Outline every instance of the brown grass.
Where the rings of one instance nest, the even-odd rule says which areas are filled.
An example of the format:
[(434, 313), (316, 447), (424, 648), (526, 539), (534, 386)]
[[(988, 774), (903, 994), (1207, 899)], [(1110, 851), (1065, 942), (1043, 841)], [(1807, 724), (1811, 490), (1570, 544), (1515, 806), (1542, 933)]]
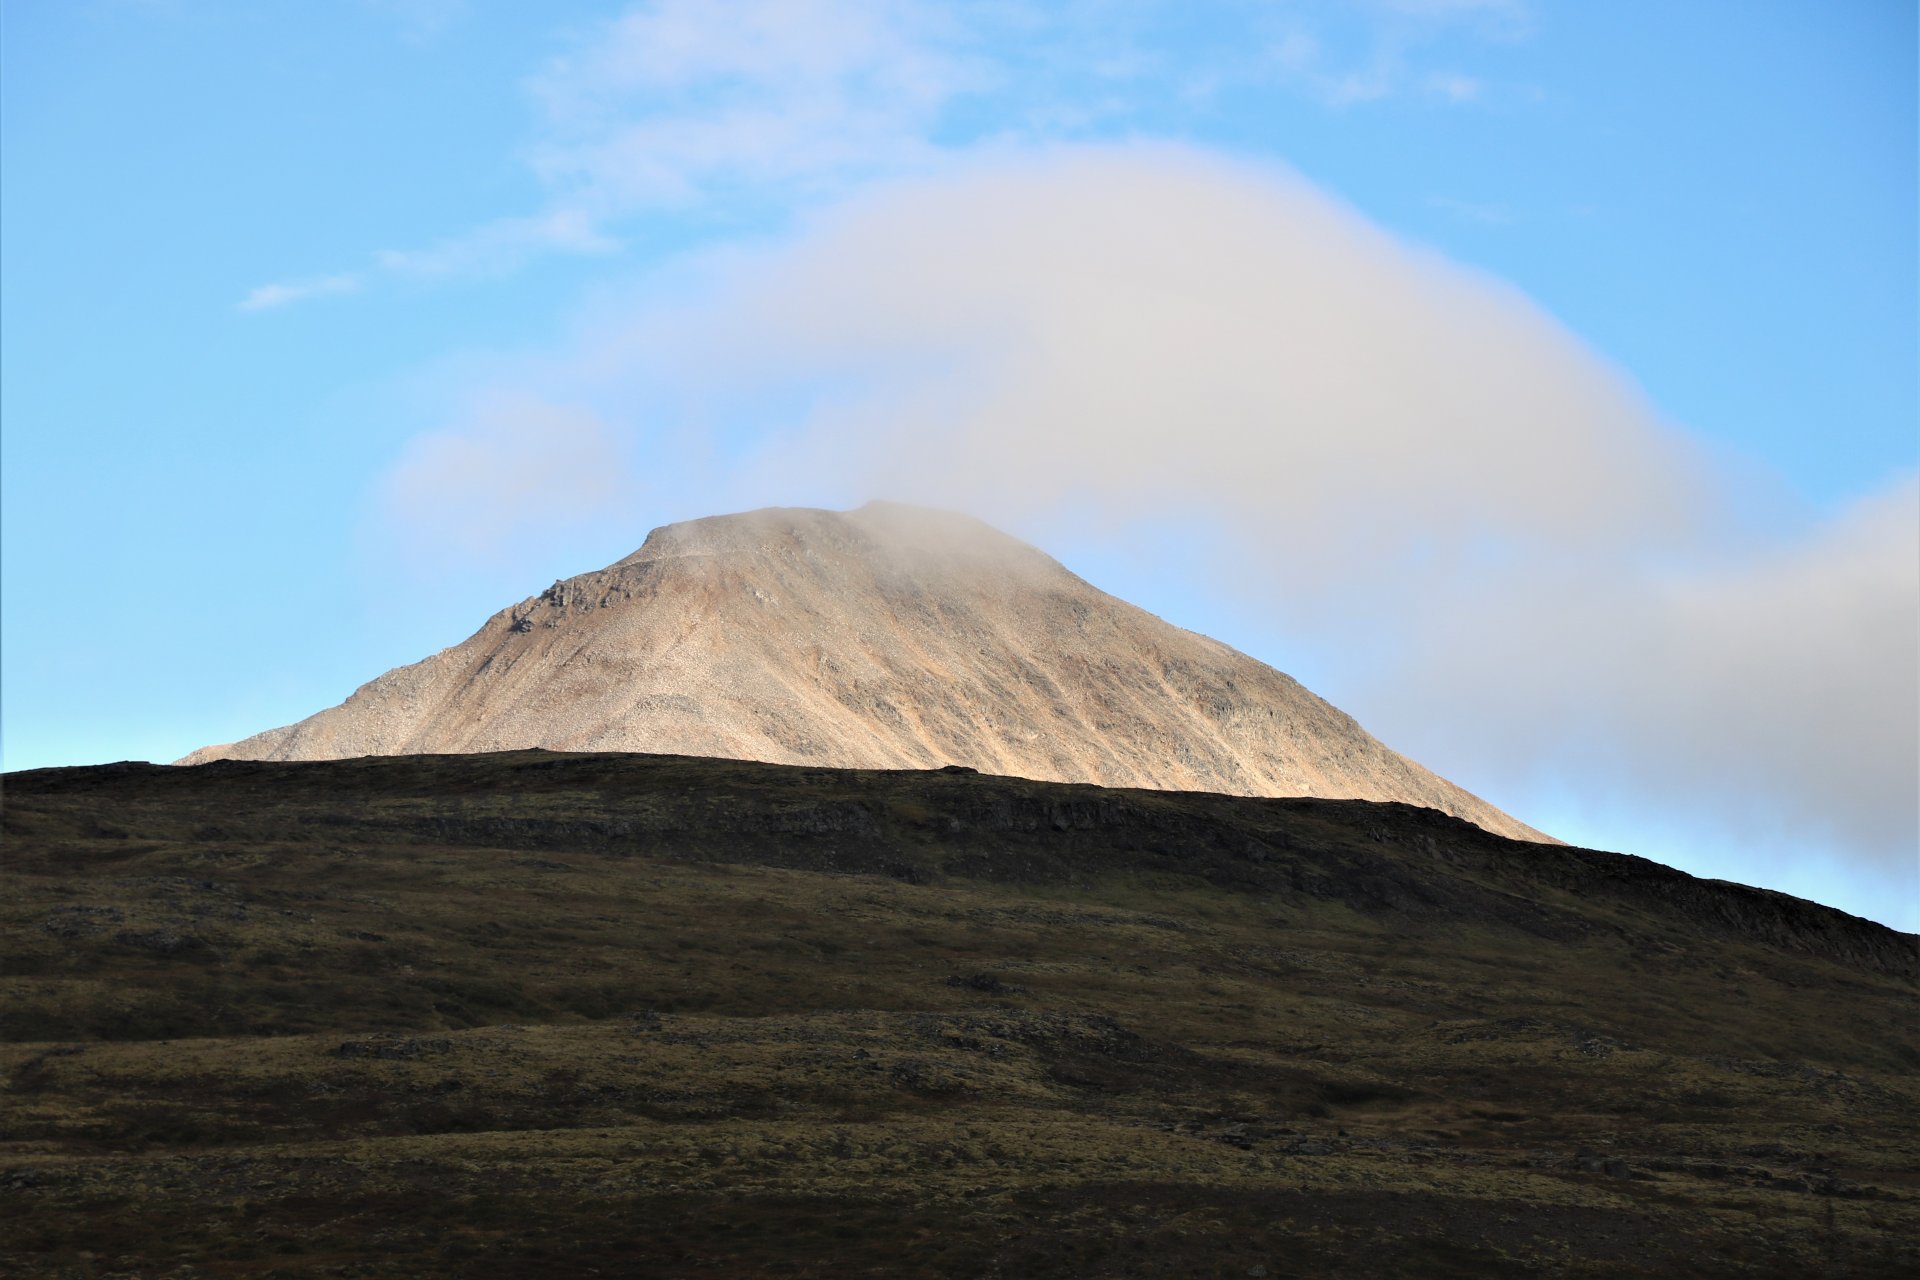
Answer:
[[(1630, 1275), (1897, 1274), (1920, 1261), (1913, 980), (1739, 934), (1735, 895), (1696, 919), (1686, 894), (1569, 887), (1572, 862), (1425, 819), (1417, 811), (1134, 794), (940, 775), (863, 775), (666, 759), (534, 756), (13, 776), (6, 781), (0, 1255), (17, 1275), (1009, 1275)], [(1831, 947), (1872, 947), (1811, 907)], [(1254, 828), (1269, 856), (1243, 856)]]

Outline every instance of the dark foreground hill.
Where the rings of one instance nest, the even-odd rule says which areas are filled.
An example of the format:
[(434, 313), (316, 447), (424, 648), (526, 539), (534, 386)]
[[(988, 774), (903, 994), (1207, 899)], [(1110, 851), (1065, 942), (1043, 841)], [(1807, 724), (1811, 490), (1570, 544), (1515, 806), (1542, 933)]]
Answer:
[(1399, 805), (1112, 790), (947, 772), (855, 772), (680, 758), (533, 753), (42, 771), (5, 778), (0, 1272), (41, 1276), (1710, 1276), (1911, 1274), (1920, 1263), (1920, 1058), (1916, 939), (1791, 897), (1689, 878), (1636, 858), (1506, 840), (1435, 812)]

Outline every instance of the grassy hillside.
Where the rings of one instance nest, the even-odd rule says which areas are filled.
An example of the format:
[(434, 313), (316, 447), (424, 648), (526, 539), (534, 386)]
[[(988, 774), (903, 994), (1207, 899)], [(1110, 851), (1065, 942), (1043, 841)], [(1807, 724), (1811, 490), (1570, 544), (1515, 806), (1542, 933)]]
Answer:
[(1920, 1266), (1920, 1055), (1915, 938), (1780, 895), (1691, 879), (1635, 858), (1509, 841), (1407, 806), (1108, 790), (952, 773), (861, 773), (673, 757), (529, 754), (43, 771), (5, 778), (5, 893), (0, 895), (0, 1273), (80, 1276), (1319, 1276), (1902, 1274)]

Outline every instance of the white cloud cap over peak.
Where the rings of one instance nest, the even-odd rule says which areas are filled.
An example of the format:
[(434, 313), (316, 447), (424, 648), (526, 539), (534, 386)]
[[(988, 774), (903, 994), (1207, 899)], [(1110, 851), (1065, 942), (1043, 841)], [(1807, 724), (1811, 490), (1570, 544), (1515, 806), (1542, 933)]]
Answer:
[[(748, 368), (764, 379), (785, 369), (857, 369), (873, 376), (867, 399), (820, 409), (800, 454), (822, 449), (830, 467), (863, 466), (877, 483), (992, 493), (1003, 511), (1051, 507), (1065, 494), (1210, 504), (1234, 494), (1272, 535), (1322, 532), (1348, 512), (1367, 511), (1370, 554), (1447, 546), (1464, 555), (1497, 539), (1622, 554), (1692, 536), (1714, 499), (1704, 465), (1683, 437), (1662, 427), (1631, 385), (1513, 289), (1402, 244), (1294, 175), (1166, 145), (1055, 150), (903, 185), (843, 206), (788, 249), (735, 263), (704, 312), (677, 317), (676, 356), (724, 383)], [(781, 473), (808, 463), (799, 455), (772, 463)], [(927, 456), (944, 459), (931, 480)]]
[(1758, 542), (1739, 517), (1750, 485), (1659, 418), (1629, 381), (1513, 288), (1399, 241), (1292, 174), (1169, 145), (1068, 148), (975, 161), (846, 201), (783, 242), (711, 256), (591, 314), (579, 344), (529, 376), (539, 395), (586, 405), (694, 469), (694, 438), (715, 441), (705, 479), (681, 487), (712, 510), (885, 496), (955, 507), (1037, 534), (1095, 520), (1115, 531), (1169, 521), (1209, 530), (1180, 570), (1274, 613), (1276, 627), (1341, 678), (1340, 694), (1390, 743), (1469, 783), (1554, 777), (1629, 814), (1682, 814), (1781, 844), (1835, 842), (1884, 875), (1915, 846), (1914, 655), (1920, 595), (1920, 527), (1911, 480), (1827, 522), (1807, 517), (1797, 538)]

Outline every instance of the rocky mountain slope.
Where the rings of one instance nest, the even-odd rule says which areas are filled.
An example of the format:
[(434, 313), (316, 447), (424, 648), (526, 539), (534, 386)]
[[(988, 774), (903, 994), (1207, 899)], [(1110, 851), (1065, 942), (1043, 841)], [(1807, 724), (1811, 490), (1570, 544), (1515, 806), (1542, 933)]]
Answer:
[(298, 760), (522, 749), (659, 752), (856, 768), (925, 768), (957, 763), (995, 774), (1126, 787), (1397, 801), (1436, 809), (1521, 840), (1547, 837), (1393, 751), (1286, 675), (1211, 639), (1181, 629), (1096, 589), (1041, 552), (966, 516), (877, 502), (851, 512), (776, 508), (665, 526), (619, 564), (567, 580), (493, 617), (467, 641), (369, 682), (340, 705), (288, 726), (190, 754), (182, 765), (219, 759)]

